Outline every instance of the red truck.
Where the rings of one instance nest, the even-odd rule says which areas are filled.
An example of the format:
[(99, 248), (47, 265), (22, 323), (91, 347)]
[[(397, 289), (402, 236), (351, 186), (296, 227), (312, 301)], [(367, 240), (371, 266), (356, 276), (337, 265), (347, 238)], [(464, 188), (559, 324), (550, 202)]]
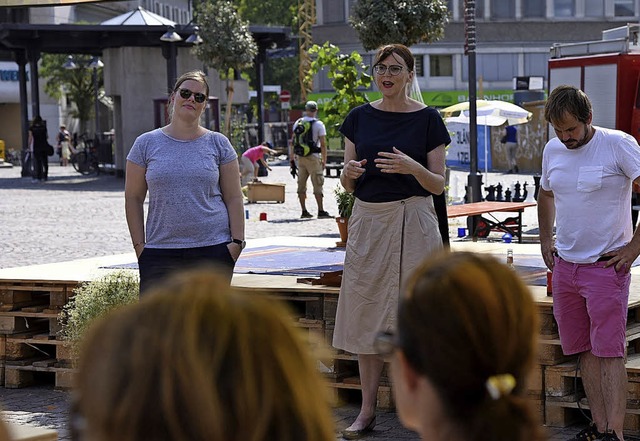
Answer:
[(551, 48), (551, 57), (549, 61), (549, 91), (562, 84), (572, 85), (580, 88), (589, 96), (593, 107), (593, 125), (621, 130), (632, 135), (640, 142), (640, 46), (639, 42), (640, 24), (628, 24), (628, 25), (604, 31), (602, 40), (565, 44), (554, 44)]

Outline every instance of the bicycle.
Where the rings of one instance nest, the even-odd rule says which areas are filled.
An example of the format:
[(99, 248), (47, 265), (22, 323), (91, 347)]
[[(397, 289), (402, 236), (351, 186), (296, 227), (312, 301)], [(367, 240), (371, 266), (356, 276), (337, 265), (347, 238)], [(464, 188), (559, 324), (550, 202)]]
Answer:
[(96, 149), (94, 145), (94, 140), (88, 137), (87, 133), (83, 133), (79, 138), (80, 142), (71, 156), (70, 161), (76, 171), (84, 175), (88, 175), (93, 173), (100, 174), (98, 158), (96, 154)]

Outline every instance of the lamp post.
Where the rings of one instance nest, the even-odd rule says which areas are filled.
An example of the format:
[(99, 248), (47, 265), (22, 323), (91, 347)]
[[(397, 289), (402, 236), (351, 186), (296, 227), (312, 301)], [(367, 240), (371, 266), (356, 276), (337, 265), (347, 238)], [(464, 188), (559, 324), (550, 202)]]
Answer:
[(94, 57), (88, 66), (90, 68), (92, 68), (92, 78), (93, 82), (94, 94), (95, 128), (96, 137), (99, 141), (101, 139), (100, 134), (99, 99), (99, 95), (98, 72), (97, 74), (98, 68), (104, 67), (104, 63), (100, 59), (99, 57)]
[[(177, 49), (176, 44), (184, 40), (176, 30), (175, 26), (171, 26), (160, 38), (160, 40), (166, 43), (162, 49), (163, 56), (167, 61), (167, 89), (169, 94), (173, 91), (173, 87), (177, 78)], [(193, 26), (191, 29), (192, 32), (185, 41), (185, 43), (195, 45), (201, 44), (203, 41), (199, 34), (199, 30), (198, 26)], [(190, 21), (189, 23), (181, 28), (182, 32), (187, 29), (191, 23)]]
[[(100, 128), (99, 107), (99, 92), (98, 69), (104, 67), (104, 64), (98, 56), (94, 56), (86, 65), (86, 67), (92, 69), (92, 77), (95, 118), (95, 137), (99, 139)], [(71, 70), (79, 68), (79, 66), (74, 59), (72, 55), (69, 55), (62, 67)]]

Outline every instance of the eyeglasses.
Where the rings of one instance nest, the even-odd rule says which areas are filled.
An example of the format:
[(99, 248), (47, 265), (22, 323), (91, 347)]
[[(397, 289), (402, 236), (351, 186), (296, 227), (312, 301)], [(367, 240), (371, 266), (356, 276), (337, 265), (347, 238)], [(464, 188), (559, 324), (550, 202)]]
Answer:
[(390, 331), (380, 331), (377, 335), (374, 341), (374, 349), (377, 354), (383, 358), (387, 358), (392, 355), (395, 350), (399, 347), (399, 344), (397, 336), (394, 332)]
[(205, 94), (192, 92), (191, 90), (183, 88), (179, 88), (179, 93), (182, 99), (189, 99), (192, 95), (194, 96), (194, 100), (198, 103), (202, 103), (206, 100), (206, 96), (204, 95)]
[(387, 66), (383, 64), (378, 64), (373, 67), (373, 69), (374, 73), (378, 75), (385, 75), (388, 71), (391, 76), (396, 76), (400, 74), (405, 68), (403, 66), (399, 65), (393, 65)]

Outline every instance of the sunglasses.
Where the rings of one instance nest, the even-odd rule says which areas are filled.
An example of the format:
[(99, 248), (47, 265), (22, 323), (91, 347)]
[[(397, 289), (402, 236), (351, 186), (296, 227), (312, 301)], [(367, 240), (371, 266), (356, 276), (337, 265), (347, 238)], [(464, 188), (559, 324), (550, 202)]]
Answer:
[(393, 65), (387, 66), (383, 64), (378, 64), (373, 67), (373, 69), (374, 73), (378, 75), (385, 75), (388, 71), (391, 76), (396, 76), (400, 74), (404, 69), (404, 67), (400, 65)]
[(186, 99), (184, 100), (189, 99), (192, 95), (194, 96), (194, 100), (198, 103), (203, 103), (206, 99), (206, 98), (205, 94), (192, 92), (191, 90), (183, 88), (179, 88), (179, 93), (181, 98)]

